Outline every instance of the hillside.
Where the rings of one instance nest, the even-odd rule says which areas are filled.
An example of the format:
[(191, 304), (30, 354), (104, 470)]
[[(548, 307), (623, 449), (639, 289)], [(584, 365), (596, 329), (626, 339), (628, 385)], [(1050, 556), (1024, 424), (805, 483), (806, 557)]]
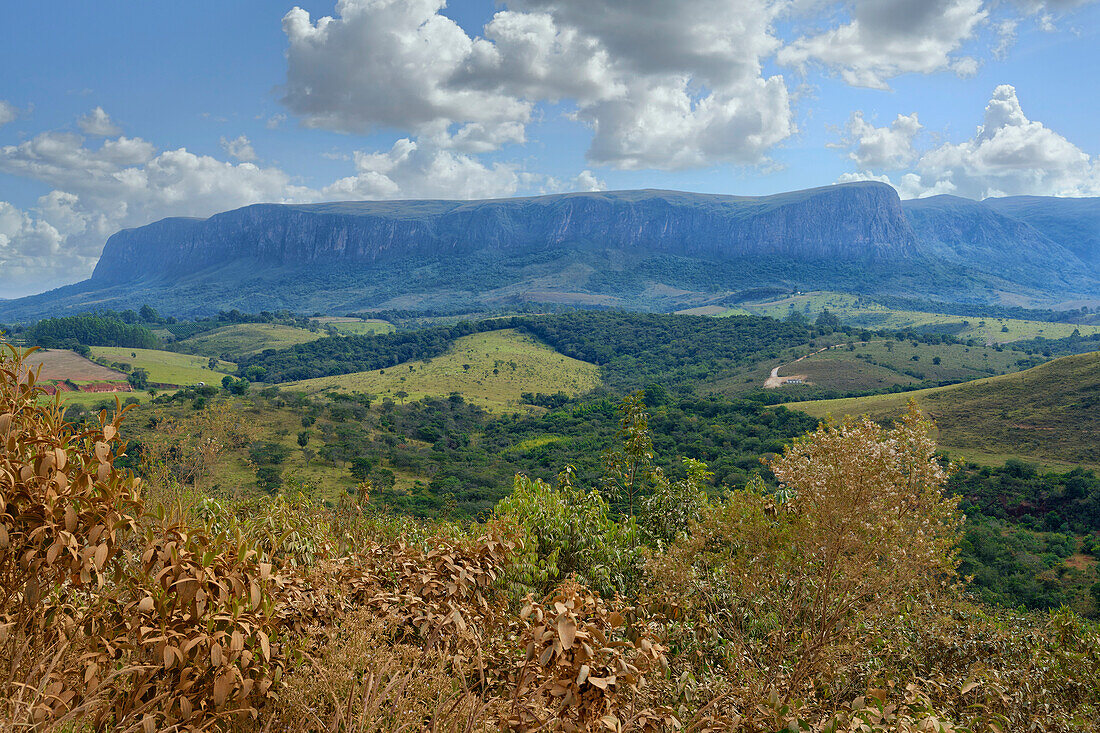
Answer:
[(1025, 371), (956, 385), (913, 392), (836, 400), (790, 403), (786, 407), (804, 411), (819, 417), (867, 414), (876, 419), (889, 419), (899, 415), (910, 397), (937, 422), (940, 446), (969, 457), (991, 459), (1013, 455), (1041, 460), (1100, 466), (1100, 351), (1087, 354), (1064, 357)]
[[(290, 205), (258, 204), (204, 219), (168, 219), (112, 235), (90, 280), (46, 293), (0, 304), (0, 319), (17, 320), (88, 307), (135, 307), (143, 303), (180, 315), (211, 314), (221, 309), (341, 312), (503, 305), (526, 302), (678, 310), (721, 304), (737, 291), (771, 285), (791, 289), (823, 288), (983, 302), (1009, 297), (1031, 302), (1100, 294), (1097, 273), (1059, 238), (1068, 231), (1045, 225), (1043, 230), (983, 203), (950, 197), (902, 202), (890, 186), (867, 181), (761, 197), (743, 197), (653, 190), (565, 194), (487, 201), (388, 201)], [(1069, 200), (1061, 206), (1083, 216)]]
[(149, 349), (133, 349), (126, 347), (91, 347), (91, 357), (103, 360), (110, 364), (125, 364), (135, 369), (140, 368), (146, 370), (150, 383), (182, 386), (202, 383), (219, 386), (225, 374), (235, 370), (235, 364), (224, 361), (217, 361), (217, 371), (209, 369), (209, 357), (199, 356)]
[(280, 349), (303, 343), (307, 343), (323, 336), (323, 332), (314, 332), (304, 329), (286, 325), (262, 323), (243, 323), (226, 326), (179, 341), (177, 345), (184, 352), (211, 357), (234, 359), (253, 355), (267, 349)]
[[(370, 394), (403, 402), (431, 396), (443, 398), (456, 391), (468, 401), (488, 409), (503, 411), (520, 410), (521, 397), (524, 392), (550, 394), (562, 392), (572, 396), (588, 392), (599, 384), (599, 370), (595, 365), (564, 356), (532, 338), (513, 330), (503, 330), (475, 334), (458, 339), (446, 353), (433, 359), (404, 363), (385, 369), (280, 384), (282, 389), (313, 394), (337, 390)], [(406, 393), (404, 397), (397, 396), (398, 391)]]

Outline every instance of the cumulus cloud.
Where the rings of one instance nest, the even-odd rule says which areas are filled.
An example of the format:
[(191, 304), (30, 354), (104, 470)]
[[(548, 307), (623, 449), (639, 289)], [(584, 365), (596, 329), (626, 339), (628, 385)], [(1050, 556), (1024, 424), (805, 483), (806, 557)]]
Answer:
[(978, 70), (978, 60), (956, 53), (989, 16), (982, 0), (851, 0), (844, 5), (849, 9), (850, 21), (831, 29), (802, 36), (778, 52), (779, 63), (800, 67), (815, 62), (836, 72), (850, 85), (886, 89), (890, 79), (905, 73), (929, 73), (951, 70), (962, 76), (971, 76)]
[[(908, 198), (946, 192), (972, 198), (1009, 195), (1100, 196), (1100, 162), (1058, 133), (1026, 116), (1014, 88), (1008, 84), (996, 87), (986, 108), (983, 122), (971, 138), (959, 143), (945, 143), (922, 152), (912, 161), (911, 170), (896, 182), (900, 192)], [(869, 155), (862, 163), (858, 154), (860, 141), (854, 140), (852, 158), (865, 167), (858, 173), (848, 174), (846, 180), (867, 179), (884, 180), (884, 176), (873, 171), (875, 164), (882, 162)], [(866, 134), (867, 137), (891, 135), (890, 128), (877, 128)]]
[(77, 123), (82, 132), (90, 136), (103, 137), (109, 137), (119, 135), (122, 130), (111, 119), (102, 107), (98, 106), (78, 119)]
[(5, 125), (15, 120), (18, 116), (18, 109), (8, 101), (0, 99), (0, 126)]
[(250, 140), (245, 135), (241, 135), (231, 141), (223, 136), (220, 139), (220, 145), (227, 155), (239, 161), (250, 162), (257, 160), (257, 156)]
[(783, 77), (763, 75), (763, 59), (780, 47), (771, 27), (785, 6), (785, 0), (698, 0), (687, 4), (648, 2), (628, 5), (612, 0), (513, 0), (486, 25), (481, 36), (472, 37), (441, 13), (445, 0), (339, 0), (336, 15), (313, 20), (306, 11), (296, 7), (283, 18), (289, 45), (285, 104), (308, 125), (352, 133), (397, 128), (433, 150), (475, 155), (526, 141), (526, 128), (538, 103), (568, 100), (575, 105), (574, 118), (591, 126), (594, 136), (588, 155), (591, 162), (622, 168), (681, 168), (720, 163), (755, 164), (765, 162), (768, 151), (795, 132), (787, 89)]
[(289, 41), (285, 105), (301, 117), (306, 126), (354, 132), (367, 132), (381, 128), (416, 129), (424, 125), (462, 121), (486, 125), (522, 123), (530, 119), (531, 105), (507, 93), (468, 85), (450, 85), (450, 81), (470, 59), (476, 45), (485, 41), (471, 39), (454, 21), (440, 14), (446, 0), (339, 0), (336, 17), (324, 16), (313, 23), (308, 12), (296, 6), (283, 17), (283, 29)]
[(862, 169), (897, 169), (913, 161), (916, 155), (913, 145), (914, 139), (922, 128), (916, 113), (906, 116), (900, 115), (887, 127), (875, 127), (864, 119), (863, 111), (856, 111), (852, 115), (847, 125), (842, 145), (837, 147), (850, 147), (849, 157)]

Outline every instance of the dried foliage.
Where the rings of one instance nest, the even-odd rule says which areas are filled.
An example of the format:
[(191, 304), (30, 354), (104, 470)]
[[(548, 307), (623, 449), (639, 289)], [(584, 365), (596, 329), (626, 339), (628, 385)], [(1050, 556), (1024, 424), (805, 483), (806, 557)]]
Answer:
[(588, 730), (658, 730), (678, 722), (670, 713), (645, 707), (643, 694), (647, 675), (662, 674), (667, 664), (663, 648), (646, 629), (626, 629), (626, 615), (631, 609), (609, 609), (600, 597), (574, 583), (567, 583), (543, 602), (528, 598), (520, 616), (526, 627), (521, 638), (525, 653), (516, 678), (511, 713), (506, 722), (510, 730), (526, 731), (540, 729), (569, 731)]

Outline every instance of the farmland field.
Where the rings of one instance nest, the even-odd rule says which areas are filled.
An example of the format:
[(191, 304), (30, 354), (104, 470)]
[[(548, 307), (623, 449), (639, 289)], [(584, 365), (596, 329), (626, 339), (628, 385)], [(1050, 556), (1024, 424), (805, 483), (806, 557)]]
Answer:
[(223, 327), (196, 335), (178, 342), (180, 349), (192, 354), (222, 358), (227, 356), (233, 359), (249, 356), (267, 349), (281, 349), (315, 340), (326, 335), (320, 331), (314, 332), (301, 328), (279, 324), (257, 323), (242, 323)]
[(457, 340), (447, 353), (433, 359), (402, 364), (383, 370), (320, 378), (284, 384), (282, 388), (311, 394), (335, 389), (366, 393), (395, 399), (398, 391), (409, 393), (406, 399), (416, 400), (426, 396), (444, 396), (458, 391), (469, 401), (489, 409), (511, 411), (520, 410), (521, 394), (525, 392), (550, 394), (560, 391), (573, 395), (587, 392), (599, 384), (598, 368), (594, 365), (564, 356), (538, 341), (510, 329), (470, 335)]
[(220, 385), (225, 373), (235, 371), (236, 365), (230, 362), (218, 361), (218, 371), (208, 369), (209, 357), (148, 349), (134, 349), (123, 347), (91, 347), (92, 357), (99, 357), (113, 362), (130, 364), (134, 368), (143, 368), (148, 373), (150, 382), (155, 383), (178, 385), (193, 385), (203, 382), (207, 384)]
[(26, 363), (31, 369), (41, 365), (40, 380), (59, 381), (71, 380), (77, 383), (88, 382), (126, 382), (127, 374), (95, 363), (70, 350), (54, 349), (40, 349), (35, 351), (27, 358)]

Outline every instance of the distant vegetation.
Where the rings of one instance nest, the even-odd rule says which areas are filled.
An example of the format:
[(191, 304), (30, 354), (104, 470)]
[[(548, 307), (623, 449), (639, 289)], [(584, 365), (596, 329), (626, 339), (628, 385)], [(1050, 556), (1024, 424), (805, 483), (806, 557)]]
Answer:
[(43, 319), (24, 331), (23, 336), (27, 344), (56, 348), (67, 348), (79, 344), (90, 346), (111, 346), (135, 348), (156, 348), (159, 344), (157, 337), (145, 326), (134, 323), (128, 323), (116, 317), (100, 315), (82, 315), (59, 318)]

